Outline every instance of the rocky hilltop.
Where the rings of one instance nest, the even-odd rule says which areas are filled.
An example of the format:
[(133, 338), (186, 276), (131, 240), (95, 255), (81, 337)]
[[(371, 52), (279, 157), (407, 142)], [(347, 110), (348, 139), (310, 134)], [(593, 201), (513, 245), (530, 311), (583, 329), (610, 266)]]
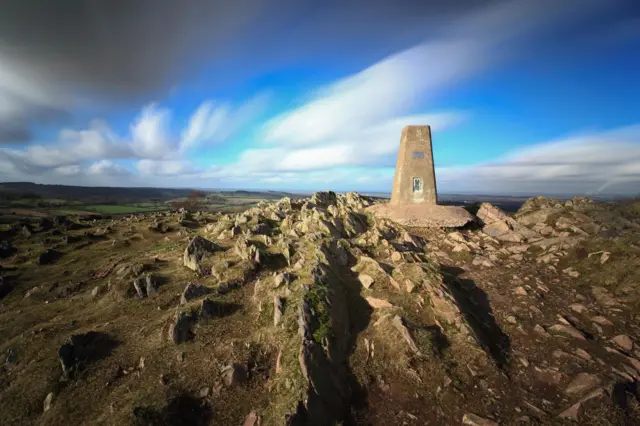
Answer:
[(640, 376), (639, 279), (640, 205), (636, 203), (606, 204), (579, 197), (565, 202), (539, 197), (530, 199), (512, 216), (485, 202), (470, 210), (475, 220), (463, 228), (412, 228), (372, 214), (373, 200), (354, 193), (321, 192), (306, 200), (285, 198), (233, 215), (181, 211), (138, 215), (113, 220), (99, 215), (80, 222), (64, 216), (41, 220), (37, 227), (17, 222), (0, 236), (0, 363), (0, 423), (4, 425), (279, 425), (391, 425), (640, 424), (636, 387)]

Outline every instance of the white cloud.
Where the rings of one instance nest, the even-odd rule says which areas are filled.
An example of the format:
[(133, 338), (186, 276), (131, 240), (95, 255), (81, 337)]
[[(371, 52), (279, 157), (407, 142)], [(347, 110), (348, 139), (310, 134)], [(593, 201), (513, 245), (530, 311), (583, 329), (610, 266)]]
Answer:
[[(363, 131), (381, 122), (396, 121), (403, 115), (409, 113), (427, 90), (445, 87), (474, 72), (487, 61), (480, 44), (473, 40), (456, 40), (422, 45), (392, 56), (355, 75), (339, 81), (321, 89), (313, 99), (299, 108), (279, 116), (269, 122), (265, 128), (265, 140), (270, 143), (291, 146), (311, 145), (344, 138), (358, 138)], [(438, 58), (436, 67), (432, 58)]]
[(202, 103), (192, 116), (187, 127), (183, 133), (181, 144), (181, 150), (185, 150), (193, 147), (197, 144), (204, 140), (212, 140), (216, 138), (218, 133), (220, 133), (229, 113), (226, 106), (214, 106), (214, 102), (207, 101)]
[(495, 162), (462, 167), (437, 168), (436, 173), (438, 183), (448, 190), (543, 193), (598, 193), (605, 190), (609, 192), (630, 193), (639, 192), (640, 184), (640, 125), (606, 131), (572, 136), (565, 139), (542, 143), (513, 152)]
[(185, 177), (185, 175), (195, 175), (201, 171), (188, 161), (174, 160), (158, 160), (144, 159), (137, 162), (136, 167), (141, 174), (147, 176), (168, 176)]
[(225, 141), (236, 132), (256, 118), (266, 109), (269, 98), (268, 94), (262, 93), (251, 98), (237, 108), (232, 108), (230, 104), (226, 103), (218, 104), (212, 101), (204, 101), (191, 117), (188, 125), (183, 132), (180, 149), (183, 151), (205, 144), (217, 144)]
[[(166, 109), (161, 109), (152, 104), (144, 108), (131, 126), (131, 136), (127, 138), (117, 135), (105, 121), (95, 120), (90, 123), (87, 129), (78, 130), (74, 129), (64, 129), (59, 132), (57, 141), (47, 144), (32, 144), (23, 149), (16, 149), (0, 148), (0, 154), (3, 158), (5, 163), (10, 163), (14, 169), (23, 173), (42, 173), (48, 170), (57, 169), (56, 174), (65, 173), (73, 168), (63, 169), (67, 166), (79, 166), (85, 162), (95, 160), (112, 160), (141, 158), (160, 159), (172, 154), (176, 155), (176, 146), (172, 141), (168, 126), (171, 113)], [(5, 165), (3, 169), (8, 169), (9, 165)]]
[(308, 146), (279, 146), (275, 148), (248, 149), (242, 153), (238, 162), (229, 167), (230, 172), (246, 171), (302, 171), (325, 170), (337, 167), (382, 165), (395, 164), (395, 157), (398, 148), (402, 128), (410, 124), (430, 123), (433, 131), (440, 132), (457, 124), (465, 118), (465, 113), (447, 112), (446, 113), (420, 114), (399, 117), (362, 129), (358, 132), (342, 138), (330, 140), (323, 144), (315, 144)]
[(144, 158), (160, 159), (166, 156), (176, 148), (175, 143), (171, 141), (169, 126), (170, 118), (170, 113), (169, 109), (159, 108), (154, 103), (145, 107), (130, 128), (132, 139), (132, 147), (134, 151), (139, 157)]
[(69, 166), (63, 166), (55, 168), (51, 171), (55, 174), (58, 174), (64, 176), (75, 176), (79, 175), (83, 173), (83, 171), (81, 167), (77, 165), (71, 165)]
[(131, 172), (123, 166), (115, 163), (109, 160), (101, 160), (90, 165), (87, 170), (87, 174), (91, 175), (106, 176), (123, 176), (132, 174)]

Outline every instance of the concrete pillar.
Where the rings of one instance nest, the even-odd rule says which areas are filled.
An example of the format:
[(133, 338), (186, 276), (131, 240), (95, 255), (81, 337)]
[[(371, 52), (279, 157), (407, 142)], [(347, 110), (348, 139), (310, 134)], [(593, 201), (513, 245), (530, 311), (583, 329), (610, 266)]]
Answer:
[(402, 131), (390, 204), (394, 205), (415, 204), (437, 204), (437, 195), (430, 126), (423, 126), (411, 125), (405, 127)]

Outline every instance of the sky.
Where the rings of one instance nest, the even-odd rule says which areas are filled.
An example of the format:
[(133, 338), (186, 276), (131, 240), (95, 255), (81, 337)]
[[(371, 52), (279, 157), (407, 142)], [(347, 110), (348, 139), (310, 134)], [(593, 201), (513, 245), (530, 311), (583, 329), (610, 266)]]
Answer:
[(636, 0), (348, 0), (319, 2), (308, 0), (132, 0), (125, 2), (81, 0), (0, 0), (0, 180), (91, 186), (134, 186), (390, 192), (402, 127), (409, 125), (431, 125), (437, 184), (440, 193), (529, 194), (640, 194), (640, 3)]

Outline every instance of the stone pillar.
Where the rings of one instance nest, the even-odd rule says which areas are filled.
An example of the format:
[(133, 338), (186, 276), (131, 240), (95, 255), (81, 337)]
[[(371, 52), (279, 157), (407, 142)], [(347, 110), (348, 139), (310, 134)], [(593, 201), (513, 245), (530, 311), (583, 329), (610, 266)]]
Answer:
[(390, 204), (394, 205), (415, 204), (437, 204), (437, 195), (430, 126), (406, 126), (402, 131)]

